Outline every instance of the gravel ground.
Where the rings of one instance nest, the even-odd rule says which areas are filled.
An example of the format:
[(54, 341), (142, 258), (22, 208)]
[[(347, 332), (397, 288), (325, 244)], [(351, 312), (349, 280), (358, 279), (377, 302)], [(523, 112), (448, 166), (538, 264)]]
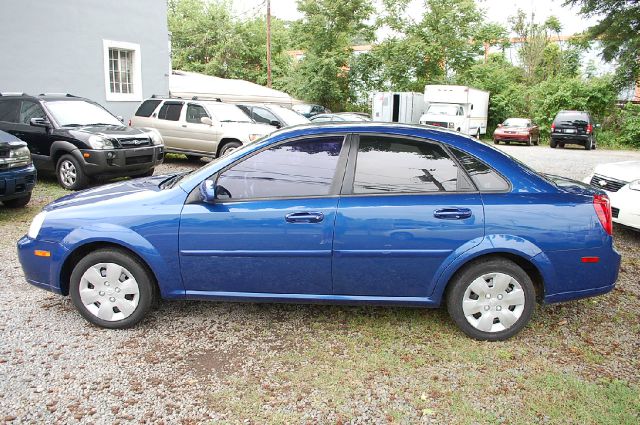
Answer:
[[(111, 331), (89, 326), (75, 311), (70, 300), (26, 285), (15, 254), (14, 242), (27, 230), (31, 217), (58, 193), (53, 182), (44, 181), (26, 213), (0, 218), (0, 421), (19, 423), (195, 423), (210, 422), (279, 423), (532, 423), (637, 423), (640, 409), (638, 338), (640, 331), (640, 234), (616, 226), (616, 243), (624, 258), (617, 290), (602, 297), (538, 308), (530, 326), (516, 338), (502, 343), (479, 343), (460, 335), (442, 310), (357, 307), (191, 302), (164, 303), (134, 330)], [(545, 147), (500, 147), (538, 170), (582, 179), (596, 163), (640, 158), (639, 152), (555, 150)], [(157, 174), (197, 167), (195, 163), (172, 159), (157, 170)]]

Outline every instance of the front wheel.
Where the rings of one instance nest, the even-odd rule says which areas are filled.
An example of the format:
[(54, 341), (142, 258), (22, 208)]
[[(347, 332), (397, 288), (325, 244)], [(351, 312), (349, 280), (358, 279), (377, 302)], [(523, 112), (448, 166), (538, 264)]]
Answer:
[(56, 174), (59, 183), (64, 189), (71, 190), (78, 190), (87, 186), (89, 182), (89, 178), (86, 175), (80, 163), (76, 158), (69, 154), (65, 154), (57, 161)]
[(243, 145), (239, 142), (228, 142), (223, 145), (223, 146), (220, 151), (219, 157), (220, 156), (224, 156), (234, 150), (242, 146)]
[(494, 144), (499, 144), (499, 140), (495, 139), (494, 140)]
[(522, 330), (528, 323), (533, 313), (535, 301), (535, 290), (531, 280), (524, 270), (509, 260), (497, 258), (487, 261), (473, 263), (461, 270), (451, 281), (447, 296), (447, 305), (448, 311), (453, 320), (463, 332), (474, 339), (495, 341), (508, 339)]
[(73, 270), (70, 280), (70, 294), (75, 307), (83, 317), (91, 323), (104, 328), (121, 329), (132, 327), (142, 320), (154, 302), (154, 283), (152, 275), (142, 263), (130, 254), (117, 249), (100, 249), (89, 254), (80, 260)]

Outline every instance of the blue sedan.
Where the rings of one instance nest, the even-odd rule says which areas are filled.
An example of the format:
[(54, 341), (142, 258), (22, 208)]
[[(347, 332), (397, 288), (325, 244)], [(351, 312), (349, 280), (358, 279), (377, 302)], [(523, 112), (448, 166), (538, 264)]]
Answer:
[(613, 290), (621, 260), (613, 245), (611, 209), (605, 192), (579, 182), (537, 173), (494, 148), (457, 133), (424, 126), (371, 123), (331, 124), (292, 127), (240, 148), (191, 173), (131, 180), (70, 194), (53, 202), (34, 218), (28, 233), (18, 241), (19, 257), (28, 283), (70, 297), (82, 316), (95, 325), (110, 328), (128, 328), (139, 322), (157, 299), (343, 303), (435, 307), (446, 305), (454, 322), (469, 336), (483, 340), (505, 340), (520, 331), (530, 321), (536, 301), (551, 303), (598, 295)]

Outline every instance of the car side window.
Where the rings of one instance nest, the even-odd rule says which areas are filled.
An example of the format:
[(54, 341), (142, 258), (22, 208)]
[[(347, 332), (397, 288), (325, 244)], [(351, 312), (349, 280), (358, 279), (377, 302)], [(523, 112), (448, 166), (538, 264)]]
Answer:
[(189, 123), (194, 123), (201, 124), (201, 118), (206, 117), (210, 118), (208, 114), (205, 109), (200, 105), (194, 104), (190, 104), (187, 106), (186, 117), (186, 121)]
[(7, 122), (14, 122), (12, 123), (18, 122), (18, 118), (20, 105), (20, 101), (16, 100), (0, 100), (0, 121)]
[(38, 103), (29, 101), (22, 101), (19, 118), (19, 123), (29, 125), (32, 118), (39, 118), (48, 119), (42, 107)]
[(279, 121), (276, 116), (269, 111), (263, 108), (254, 107), (252, 111), (252, 117), (256, 122), (261, 123), (269, 124), (273, 121)]
[(157, 107), (162, 101), (158, 99), (150, 99), (146, 100), (140, 105), (135, 114), (135, 116), (146, 117), (150, 117)]
[(483, 162), (471, 155), (456, 148), (450, 147), (450, 149), (454, 155), (465, 169), (473, 181), (479, 191), (504, 191), (509, 190), (510, 186), (508, 182), (503, 177), (490, 167)]
[(179, 102), (165, 102), (161, 107), (158, 114), (158, 119), (168, 120), (173, 121), (178, 121), (180, 117), (181, 109), (182, 111), (183, 104)]
[(332, 184), (344, 138), (343, 136), (331, 136), (299, 140), (278, 145), (260, 152), (234, 165), (220, 175), (216, 183), (216, 189), (219, 199), (243, 199), (289, 197), (323, 196), (330, 194)]
[(360, 136), (353, 186), (353, 194), (399, 193), (448, 192), (472, 190), (456, 163), (446, 152), (442, 146), (424, 141), (411, 140), (398, 137), (378, 136)]

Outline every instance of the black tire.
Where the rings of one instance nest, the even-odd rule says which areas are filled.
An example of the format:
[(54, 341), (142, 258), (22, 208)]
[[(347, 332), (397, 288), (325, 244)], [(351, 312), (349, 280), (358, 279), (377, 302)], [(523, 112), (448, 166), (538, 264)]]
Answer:
[(593, 141), (590, 137), (585, 143), (584, 146), (585, 150), (592, 150)]
[(198, 162), (201, 160), (202, 156), (194, 155), (185, 155), (188, 161), (194, 162)]
[(506, 145), (510, 145), (510, 141), (506, 141), (504, 142)]
[(225, 155), (233, 150), (238, 148), (242, 146), (242, 143), (237, 141), (232, 141), (230, 142), (226, 142), (220, 149), (219, 156), (221, 157)]
[[(56, 165), (56, 176), (59, 183), (62, 187), (68, 190), (77, 190), (87, 187), (90, 181), (79, 161), (75, 157), (70, 154), (66, 154), (60, 157)], [(71, 170), (75, 173), (72, 177)]]
[(557, 143), (552, 137), (550, 140), (550, 146), (551, 148), (555, 148), (557, 147)]
[(32, 193), (30, 191), (27, 195), (19, 198), (15, 198), (10, 200), (1, 201), (6, 207), (11, 208), (18, 208), (26, 206), (30, 201)]
[(565, 147), (565, 143), (558, 143), (558, 146), (562, 149), (566, 148)]
[[(477, 340), (496, 341), (508, 339), (522, 330), (530, 320), (533, 314), (536, 298), (535, 291), (532, 281), (525, 271), (516, 264), (503, 258), (494, 258), (487, 260), (480, 260), (463, 267), (451, 280), (447, 289), (447, 308), (451, 317), (458, 327), (467, 335)], [(490, 293), (490, 298), (486, 298), (479, 295), (477, 299), (486, 304), (481, 311), (487, 311), (487, 317), (491, 322), (491, 327), (495, 327), (499, 330), (493, 331), (483, 331), (471, 324), (464, 312), (463, 305), (467, 295), (467, 289), (471, 290), (469, 297), (475, 295), (469, 286), (480, 277), (490, 275), (494, 273), (500, 273), (513, 278), (507, 286), (505, 292), (495, 295)], [(520, 317), (505, 329), (500, 330), (499, 327), (505, 327), (495, 315), (504, 314), (506, 310), (501, 313), (492, 313), (503, 308), (492, 303), (501, 304), (497, 297), (504, 296), (516, 290), (516, 282), (521, 288), (524, 302), (522, 307), (511, 306), (507, 308), (514, 318), (518, 312)], [(469, 316), (471, 320), (480, 320), (485, 313), (477, 313)], [(474, 316), (480, 314), (479, 319)], [(469, 298), (467, 301), (475, 301)]]
[[(100, 327), (112, 329), (123, 329), (133, 327), (143, 319), (151, 307), (155, 304), (157, 291), (153, 276), (144, 265), (135, 257), (123, 250), (110, 248), (94, 251), (82, 258), (73, 269), (70, 280), (70, 294), (75, 307), (84, 318), (91, 323)], [(137, 305), (130, 315), (120, 320), (103, 320), (89, 310), (82, 301), (80, 293), (81, 280), (85, 272), (100, 263), (114, 263), (125, 268), (133, 277), (137, 283), (139, 293)]]
[(540, 141), (540, 140), (539, 136), (538, 139), (537, 137), (534, 143), (535, 146), (538, 146)]
[(494, 140), (494, 144), (499, 144), (499, 140), (495, 139)]

